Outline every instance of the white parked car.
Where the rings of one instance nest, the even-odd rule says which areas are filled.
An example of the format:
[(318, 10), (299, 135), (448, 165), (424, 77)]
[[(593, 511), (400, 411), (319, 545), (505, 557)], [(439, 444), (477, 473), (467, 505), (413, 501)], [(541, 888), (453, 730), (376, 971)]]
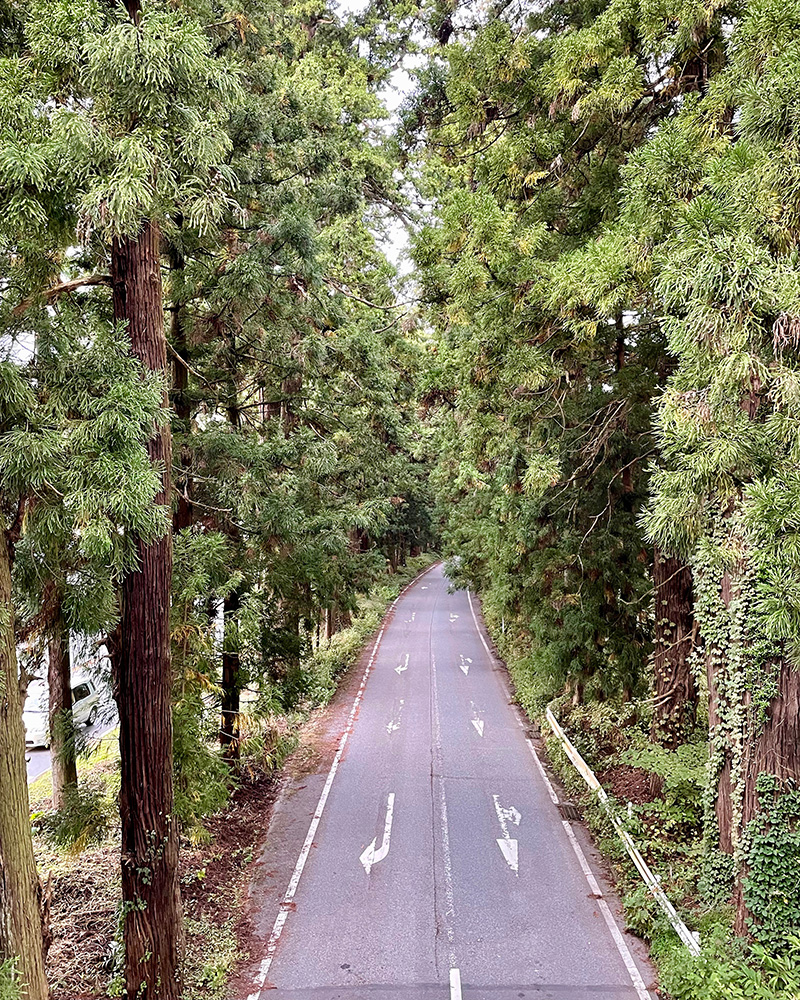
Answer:
[[(28, 748), (50, 746), (47, 687), (42, 681), (34, 680), (29, 686), (23, 716), (26, 732), (26, 744)], [(88, 678), (74, 678), (72, 686), (72, 706), (73, 718), (76, 725), (83, 724), (90, 727), (97, 718), (100, 693), (95, 682)]]

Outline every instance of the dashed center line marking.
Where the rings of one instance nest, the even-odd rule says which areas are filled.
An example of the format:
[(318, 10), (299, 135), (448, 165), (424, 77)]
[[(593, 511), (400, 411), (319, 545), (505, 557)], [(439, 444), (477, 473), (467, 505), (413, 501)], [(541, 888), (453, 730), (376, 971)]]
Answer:
[(451, 968), (458, 974), (458, 995), (460, 999), (460, 975), (455, 967), (454, 930), (455, 908), (454, 890), (446, 796), (443, 772), (443, 754), (435, 656), (431, 656), (431, 681), (433, 693), (434, 725), (434, 752), (438, 774), (439, 792), (441, 849), (445, 886), (445, 897), (446, 905), (444, 922), (449, 946), (449, 960)]
[(450, 1000), (462, 1000), (462, 993), (460, 971), (458, 968), (450, 968)]

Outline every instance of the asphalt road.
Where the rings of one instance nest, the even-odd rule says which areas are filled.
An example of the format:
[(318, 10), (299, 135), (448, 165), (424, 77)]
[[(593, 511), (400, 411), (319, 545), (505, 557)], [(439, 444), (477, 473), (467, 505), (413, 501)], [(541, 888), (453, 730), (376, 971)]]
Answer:
[[(87, 739), (98, 740), (117, 725), (116, 710), (112, 704), (101, 706), (97, 721), (91, 726), (83, 729), (83, 734)], [(28, 784), (51, 769), (51, 755), (49, 749), (39, 748), (28, 750), (26, 755), (27, 763), (27, 772)]]
[(464, 591), (451, 593), (438, 565), (402, 595), (378, 642), (360, 688), (328, 721), (324, 736), (335, 751), (304, 774), (287, 781), (274, 808), (261, 863), (263, 877), (253, 892), (256, 962), (246, 973), (241, 996), (260, 1000), (433, 1000), (509, 1000), (526, 997), (555, 1000), (647, 1000), (653, 975), (640, 944), (618, 927), (619, 904), (598, 869), (597, 858), (580, 824), (564, 822), (555, 801), (559, 797), (540, 766), (518, 710), (511, 703), (504, 669), (494, 661), (479, 623), (477, 602)]

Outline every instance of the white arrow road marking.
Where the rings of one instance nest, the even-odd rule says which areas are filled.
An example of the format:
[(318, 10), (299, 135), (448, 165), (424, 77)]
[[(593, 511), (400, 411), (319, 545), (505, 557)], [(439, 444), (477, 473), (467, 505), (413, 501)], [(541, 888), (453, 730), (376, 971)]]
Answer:
[(419, 589), (424, 590), (428, 589), (428, 587), (427, 586), (423, 586)]
[(460, 661), (459, 666), (466, 677), (469, 672), (470, 665), (473, 663), (471, 658), (460, 655)]
[(404, 704), (404, 699), (400, 699), (399, 704), (399, 709), (396, 716), (394, 716), (386, 726), (386, 730), (389, 735), (398, 730), (399, 730), (401, 721), (402, 712)]
[(518, 877), (518, 843), (516, 839), (506, 838), (508, 839), (498, 838), (497, 843), (500, 848), (506, 862)]
[(401, 664), (394, 668), (398, 675), (401, 675), (403, 671), (407, 670), (408, 668), (409, 655), (408, 652), (405, 656), (404, 664)]
[(450, 616), (450, 622), (452, 623), (460, 617), (458, 614), (451, 613)]
[(360, 856), (360, 860), (369, 876), (372, 866), (385, 859), (389, 851), (395, 797), (395, 793), (389, 793), (387, 801), (387, 808), (382, 842), (380, 848), (376, 850), (376, 837)]
[(499, 823), (504, 837), (497, 839), (497, 843), (509, 867), (518, 875), (518, 843), (516, 839), (510, 838), (508, 825), (509, 821), (519, 826), (522, 816), (514, 806), (508, 808), (501, 806), (498, 795), (493, 795), (494, 805)]
[(479, 714), (473, 701), (470, 702), (472, 712), (472, 716), (471, 722), (481, 738), (483, 737), (484, 729), (484, 720), (480, 718)]
[(412, 612), (412, 614), (410, 618), (405, 620), (405, 623), (411, 623), (415, 622), (416, 612)]

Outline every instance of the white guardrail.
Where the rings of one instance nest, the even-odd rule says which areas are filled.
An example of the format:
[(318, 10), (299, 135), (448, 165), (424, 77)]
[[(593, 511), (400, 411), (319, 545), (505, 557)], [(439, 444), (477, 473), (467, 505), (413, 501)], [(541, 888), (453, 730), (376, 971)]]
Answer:
[(700, 945), (699, 934), (690, 930), (680, 918), (661, 886), (659, 879), (650, 869), (620, 819), (614, 812), (607, 794), (594, 774), (566, 735), (549, 707), (546, 712), (546, 718), (553, 732), (563, 747), (565, 752), (589, 788), (596, 793), (634, 864), (641, 875), (647, 887), (664, 912), (680, 939), (694, 956), (700, 955)]

